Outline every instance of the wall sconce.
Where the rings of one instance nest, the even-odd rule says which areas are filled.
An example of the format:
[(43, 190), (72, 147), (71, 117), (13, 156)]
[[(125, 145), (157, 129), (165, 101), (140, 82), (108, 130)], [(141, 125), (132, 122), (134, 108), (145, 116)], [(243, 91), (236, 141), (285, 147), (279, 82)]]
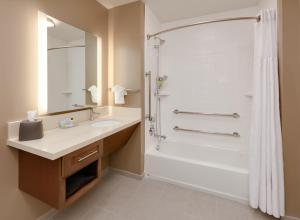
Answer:
[(43, 114), (47, 113), (48, 103), (48, 96), (47, 69), (47, 34), (48, 20), (47, 15), (39, 11), (38, 12), (38, 84), (38, 110), (39, 114)]
[(102, 68), (102, 38), (98, 37), (97, 40), (97, 79), (98, 97), (98, 105), (101, 106), (102, 106), (103, 103), (102, 102), (103, 97), (102, 96), (102, 85), (103, 81)]

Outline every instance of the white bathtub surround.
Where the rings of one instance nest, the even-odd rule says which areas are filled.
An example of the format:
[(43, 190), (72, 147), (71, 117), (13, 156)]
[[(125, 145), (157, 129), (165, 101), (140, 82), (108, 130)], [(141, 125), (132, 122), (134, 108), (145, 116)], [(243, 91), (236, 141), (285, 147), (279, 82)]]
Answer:
[[(73, 113), (57, 116), (48, 116), (43, 118), (44, 126), (44, 136), (42, 139), (22, 142), (18, 141), (18, 134), (19, 122), (8, 122), (8, 132), (9, 136), (7, 141), (7, 145), (48, 159), (53, 160), (57, 159), (72, 152), (120, 131), (138, 123), (141, 121), (141, 109), (137, 108), (106, 107), (98, 109), (102, 115), (94, 121), (90, 121), (88, 117), (90, 111), (85, 111), (78, 113)], [(76, 118), (77, 115), (79, 118), (78, 126), (67, 129), (62, 129), (58, 128), (58, 121), (65, 117), (72, 117)], [(120, 122), (117, 124), (112, 124), (108, 126), (93, 126), (93, 124), (106, 120), (114, 120)]]
[(261, 12), (261, 22), (256, 24), (255, 33), (255, 47), (253, 103), (253, 109), (250, 145), (250, 182), (249, 187), (250, 205), (254, 208), (259, 208), (263, 211), (278, 218), (284, 215), (284, 184), (283, 165), (282, 144), (279, 105), (278, 65), (277, 44), (276, 11), (268, 9)]
[(201, 146), (172, 142), (163, 142), (160, 146), (160, 150), (158, 151), (154, 148), (149, 149), (146, 153), (145, 164), (145, 172), (148, 177), (178, 184), (187, 187), (210, 193), (237, 201), (246, 203), (248, 199), (248, 174), (246, 158), (247, 158), (247, 154), (243, 154), (236, 150), (231, 150), (210, 146)]
[[(218, 23), (203, 25), (180, 30), (163, 34), (160, 37), (166, 41), (160, 48), (160, 72), (164, 75), (168, 75), (168, 79), (163, 88), (164, 91), (170, 91), (170, 96), (161, 99), (162, 133), (167, 136), (168, 140), (201, 145), (211, 145), (220, 147), (248, 152), (251, 108), (252, 101), (244, 95), (251, 91), (252, 85), (254, 34), (253, 21), (231, 21)], [(207, 20), (211, 20), (232, 17), (255, 16), (258, 11), (257, 7), (244, 9), (168, 23), (162, 25), (162, 29), (166, 29)], [(223, 117), (214, 117), (173, 114), (174, 108), (183, 111), (213, 113), (237, 113), (241, 115), (240, 119), (235, 119)], [(177, 132), (173, 130), (174, 126), (190, 129), (229, 133), (237, 132), (242, 136), (239, 138), (231, 138), (215, 135), (207, 135), (184, 132)], [(156, 56), (151, 59), (156, 62)], [(155, 66), (153, 66), (153, 72), (155, 73)]]
[[(253, 59), (254, 49), (254, 21), (233, 21), (210, 24), (193, 27), (159, 35), (165, 42), (160, 48), (159, 63), (157, 59), (157, 49), (152, 48), (157, 42), (153, 39), (147, 41), (146, 71), (152, 71), (152, 93), (155, 91), (155, 81), (158, 67), (162, 75), (167, 75), (168, 79), (162, 89), (168, 95), (161, 98), (161, 109), (156, 106), (156, 97), (152, 94), (152, 112), (153, 116), (157, 111), (161, 111), (161, 124), (162, 134), (167, 137), (166, 142), (162, 142), (160, 152), (155, 149), (157, 145), (153, 137), (149, 135), (150, 123), (145, 124), (149, 127), (146, 131), (146, 146), (145, 173), (151, 177), (204, 191), (235, 200), (248, 203), (248, 158), (250, 122), (252, 99), (246, 96), (252, 89)], [(202, 21), (234, 17), (255, 16), (259, 13), (259, 8), (253, 7), (195, 18), (162, 24), (158, 31), (154, 27), (160, 27), (151, 16), (146, 17), (146, 25), (149, 25), (148, 33), (152, 34), (165, 29), (186, 25)], [(229, 114), (238, 113), (241, 118), (203, 116), (197, 115), (173, 114), (174, 109), (181, 111)], [(175, 131), (174, 126), (187, 129), (226, 133), (238, 132), (241, 137), (233, 137), (203, 134), (191, 132)], [(148, 87), (145, 94), (148, 102)], [(148, 80), (144, 84), (148, 86)]]

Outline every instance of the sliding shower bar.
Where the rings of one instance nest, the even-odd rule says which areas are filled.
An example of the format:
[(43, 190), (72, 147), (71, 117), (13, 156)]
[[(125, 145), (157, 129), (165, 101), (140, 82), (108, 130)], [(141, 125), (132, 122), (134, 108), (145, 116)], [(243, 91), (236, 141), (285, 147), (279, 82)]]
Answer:
[(205, 134), (214, 135), (226, 136), (235, 137), (240, 137), (240, 134), (238, 132), (228, 133), (214, 132), (199, 130), (188, 129), (177, 127), (179, 126), (175, 126), (173, 129), (173, 130), (178, 131), (190, 132), (197, 133)]
[(161, 34), (173, 31), (178, 30), (195, 26), (206, 24), (222, 22), (230, 21), (245, 20), (257, 20), (255, 21), (260, 22), (261, 18), (261, 16), (257, 16), (253, 17), (242, 17), (228, 18), (216, 20), (209, 20), (196, 23), (187, 25), (180, 26), (168, 29), (158, 32), (154, 34), (149, 34), (147, 35), (147, 39), (149, 40), (153, 37), (155, 37)]
[(148, 114), (146, 115), (146, 119), (150, 120), (148, 121), (153, 121), (152, 112), (152, 102), (151, 98), (152, 100), (151, 94), (152, 96), (152, 74), (150, 70), (148, 73), (147, 71), (145, 75), (148, 79)]
[(237, 113), (229, 114), (213, 113), (209, 113), (195, 112), (180, 111), (177, 109), (176, 109), (172, 111), (174, 112), (172, 113), (177, 114), (182, 114), (197, 115), (210, 116), (225, 117), (232, 117), (236, 119), (240, 117), (241, 116)]

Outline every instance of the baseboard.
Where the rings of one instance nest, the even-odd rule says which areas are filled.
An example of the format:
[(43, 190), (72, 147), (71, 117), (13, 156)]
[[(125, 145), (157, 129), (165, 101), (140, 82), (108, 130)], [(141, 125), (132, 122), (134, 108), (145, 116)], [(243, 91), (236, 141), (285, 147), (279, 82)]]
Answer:
[(107, 169), (106, 167), (103, 171), (103, 173), (102, 177), (104, 177), (109, 173), (110, 169), (108, 166)]
[(109, 167), (111, 168), (108, 169), (112, 172), (114, 172), (128, 177), (136, 179), (141, 180), (144, 178), (144, 173), (140, 175), (138, 174), (127, 171), (122, 170), (114, 168)]
[(54, 209), (50, 209), (50, 210), (41, 216), (36, 219), (37, 220), (51, 220), (58, 212), (58, 210)]
[(281, 219), (285, 220), (300, 220), (300, 218), (288, 216), (286, 216)]

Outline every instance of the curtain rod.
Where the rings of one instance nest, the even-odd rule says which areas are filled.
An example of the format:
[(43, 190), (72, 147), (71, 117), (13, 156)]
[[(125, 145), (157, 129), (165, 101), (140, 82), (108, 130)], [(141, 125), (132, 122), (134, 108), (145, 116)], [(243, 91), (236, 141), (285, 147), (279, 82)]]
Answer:
[(261, 16), (256, 16), (258, 17), (244, 17), (228, 18), (216, 20), (209, 20), (196, 23), (193, 24), (180, 26), (168, 29), (158, 32), (154, 34), (151, 34), (147, 35), (147, 39), (149, 40), (153, 37), (156, 37), (158, 35), (169, 32), (177, 30), (186, 28), (200, 25), (205, 24), (215, 23), (220, 22), (230, 21), (245, 20), (257, 20), (255, 21), (260, 22), (261, 18)]
[(49, 48), (48, 51), (61, 49), (76, 48), (85, 47), (85, 45), (75, 45), (73, 46), (65, 46), (59, 47)]

